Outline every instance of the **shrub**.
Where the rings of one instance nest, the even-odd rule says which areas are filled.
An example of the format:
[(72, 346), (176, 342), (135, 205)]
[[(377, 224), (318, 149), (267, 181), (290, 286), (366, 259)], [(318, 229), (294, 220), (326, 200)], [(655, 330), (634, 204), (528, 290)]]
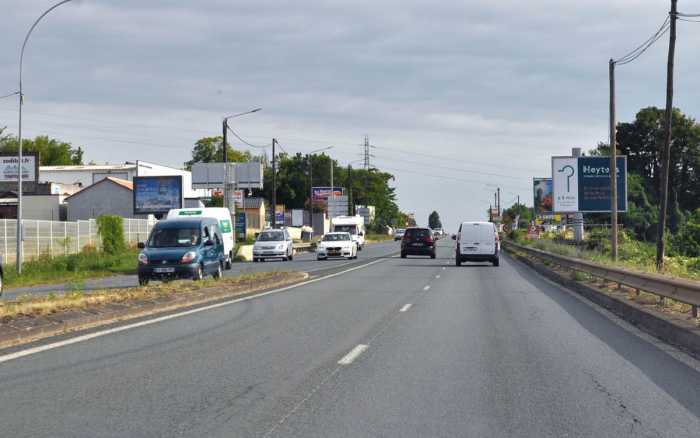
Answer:
[(121, 217), (112, 215), (105, 215), (97, 217), (98, 234), (101, 239), (103, 251), (108, 254), (116, 254), (124, 251), (126, 247), (123, 229), (123, 220)]

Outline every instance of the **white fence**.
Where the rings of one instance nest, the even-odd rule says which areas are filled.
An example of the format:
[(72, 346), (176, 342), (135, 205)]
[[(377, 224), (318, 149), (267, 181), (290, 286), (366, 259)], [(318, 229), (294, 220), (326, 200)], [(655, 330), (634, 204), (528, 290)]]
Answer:
[[(100, 246), (100, 241), (97, 232), (96, 220), (92, 219), (83, 221), (70, 222), (35, 220), (23, 220), (23, 262), (43, 255), (56, 256), (80, 252), (82, 248), (88, 245)], [(5, 264), (14, 264), (16, 260), (16, 227), (17, 221), (13, 219), (0, 219), (0, 253)], [(156, 222), (143, 219), (131, 219), (123, 218), (125, 240), (130, 244), (146, 240), (153, 226)]]

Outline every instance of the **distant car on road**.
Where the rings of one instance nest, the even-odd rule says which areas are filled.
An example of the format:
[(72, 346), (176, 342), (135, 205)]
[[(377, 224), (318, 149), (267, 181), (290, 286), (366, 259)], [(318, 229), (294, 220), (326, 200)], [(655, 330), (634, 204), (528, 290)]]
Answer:
[(499, 266), (500, 241), (496, 226), (490, 222), (463, 222), (460, 226), (458, 234), (452, 238), (457, 241), (455, 258), (456, 262), (456, 266), (461, 266), (461, 263), (469, 261), (489, 261), (495, 266)]
[(137, 244), (141, 250), (138, 256), (138, 279), (140, 285), (146, 285), (151, 279), (168, 280), (179, 278), (191, 278), (195, 280), (201, 280), (205, 275), (210, 274), (216, 279), (221, 278), (226, 260), (224, 249), (223, 237), (219, 229), (219, 222), (215, 218), (198, 218), (165, 220), (157, 223), (152, 230), (147, 242)]
[(324, 260), (333, 257), (344, 257), (348, 259), (356, 259), (358, 249), (357, 244), (349, 233), (345, 232), (332, 232), (324, 235), (317, 248), (317, 260)]
[(286, 229), (269, 229), (261, 232), (258, 236), (253, 246), (253, 262), (263, 262), (267, 259), (272, 259), (293, 260), (294, 250), (293, 242), (291, 237)]
[(405, 258), (409, 255), (426, 255), (433, 259), (436, 258), (435, 240), (433, 238), (432, 231), (428, 228), (419, 228), (407, 228), (401, 242), (401, 258)]
[(398, 241), (402, 239), (405, 233), (405, 229), (401, 228), (397, 228), (394, 233), (394, 241)]

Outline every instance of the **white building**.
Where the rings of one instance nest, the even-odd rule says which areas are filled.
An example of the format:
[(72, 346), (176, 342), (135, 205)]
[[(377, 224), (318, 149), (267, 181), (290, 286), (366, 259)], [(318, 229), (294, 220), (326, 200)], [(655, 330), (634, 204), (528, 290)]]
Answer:
[(209, 196), (209, 191), (200, 189), (192, 189), (192, 181), (191, 172), (144, 161), (138, 160), (134, 163), (128, 162), (124, 164), (90, 165), (44, 166), (39, 167), (39, 182), (48, 182), (68, 184), (77, 184), (85, 188), (107, 177), (112, 177), (132, 182), (135, 176), (156, 176), (181, 175), (183, 180), (183, 190), (184, 198), (199, 198)]

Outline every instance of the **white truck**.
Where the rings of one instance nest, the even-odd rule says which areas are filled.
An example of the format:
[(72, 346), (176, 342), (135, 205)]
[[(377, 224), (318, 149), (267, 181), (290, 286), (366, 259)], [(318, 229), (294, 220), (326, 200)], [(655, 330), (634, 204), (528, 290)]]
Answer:
[(331, 219), (331, 231), (336, 232), (347, 232), (351, 235), (352, 239), (357, 245), (357, 249), (361, 251), (365, 243), (365, 229), (364, 218), (358, 215), (356, 216), (338, 216)]

